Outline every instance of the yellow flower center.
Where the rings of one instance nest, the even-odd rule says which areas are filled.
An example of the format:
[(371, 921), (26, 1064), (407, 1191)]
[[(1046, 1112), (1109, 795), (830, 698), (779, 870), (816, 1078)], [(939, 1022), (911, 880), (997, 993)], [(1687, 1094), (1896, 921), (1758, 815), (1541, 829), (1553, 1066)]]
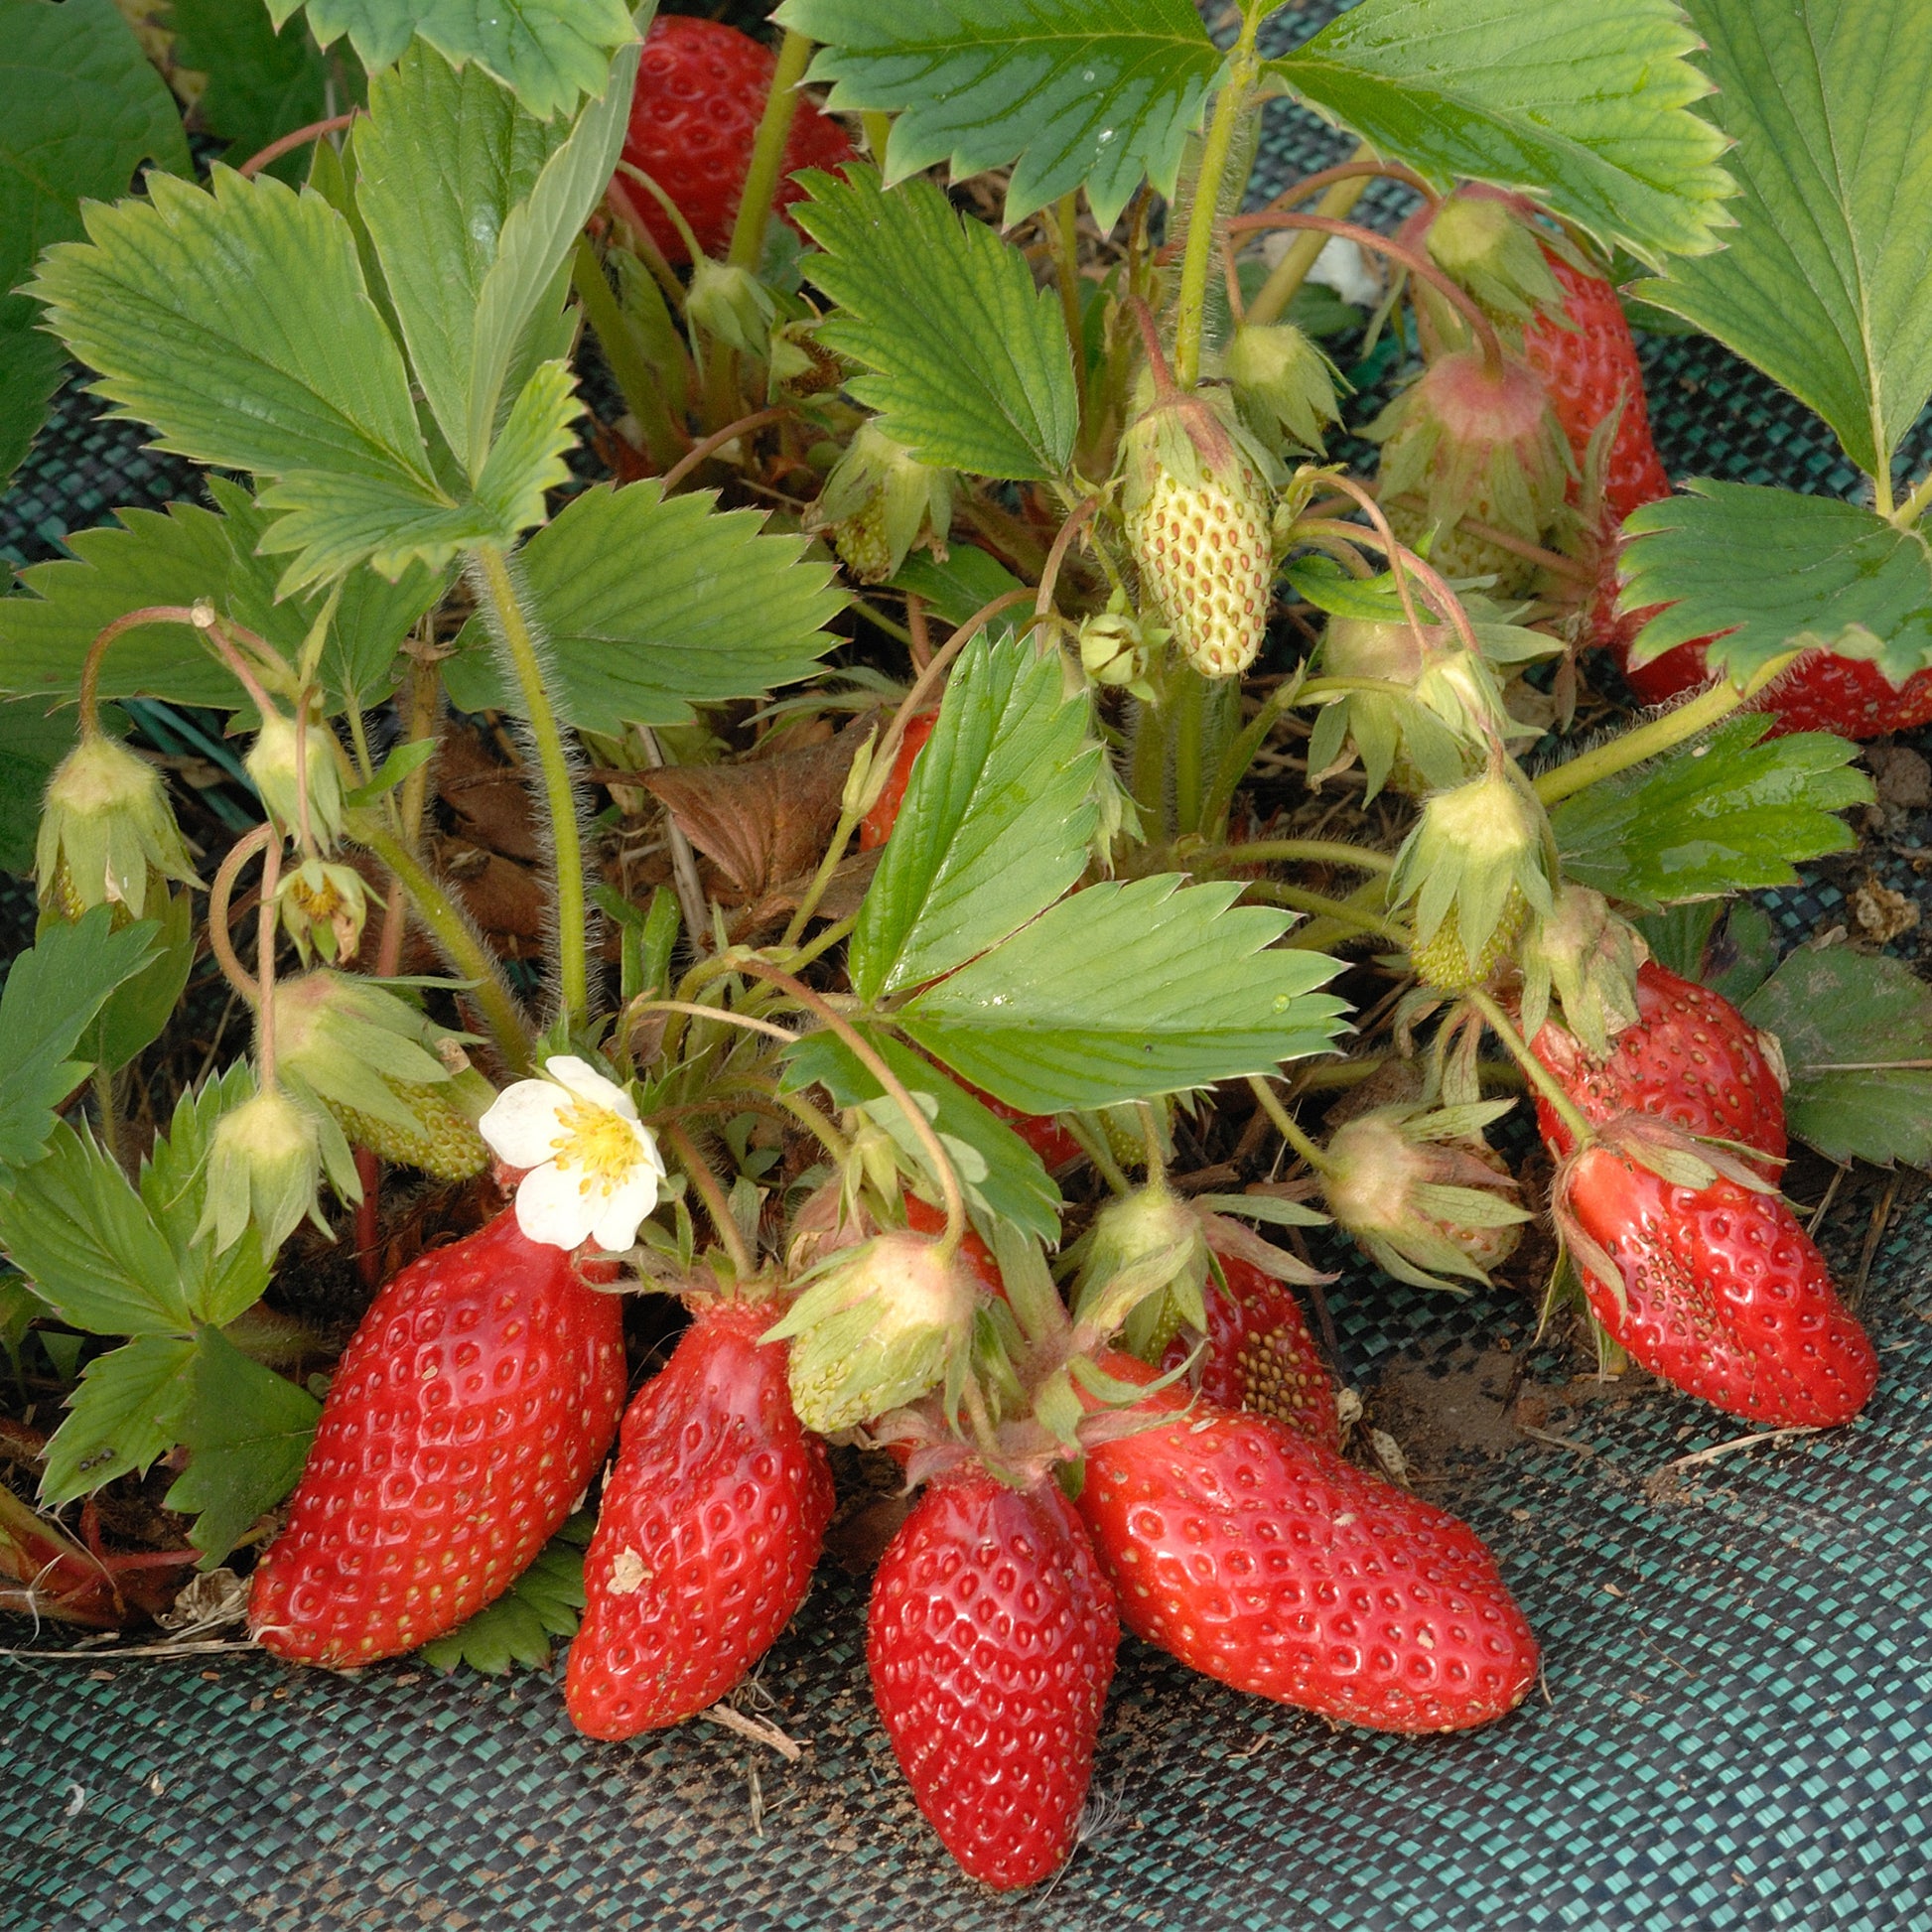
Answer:
[(581, 1192), (588, 1194), (599, 1185), (608, 1194), (626, 1177), (639, 1159), (638, 1141), (631, 1123), (615, 1111), (584, 1099), (575, 1099), (558, 1114), (559, 1135), (550, 1142), (558, 1166), (582, 1171)]

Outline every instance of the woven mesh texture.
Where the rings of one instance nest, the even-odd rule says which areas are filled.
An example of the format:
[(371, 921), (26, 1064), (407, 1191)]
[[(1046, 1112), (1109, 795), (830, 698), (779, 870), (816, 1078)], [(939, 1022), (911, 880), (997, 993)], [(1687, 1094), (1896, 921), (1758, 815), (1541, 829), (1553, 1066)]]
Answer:
[[(1417, 1741), (1346, 1732), (1212, 1685), (1128, 1639), (1099, 1755), (1092, 1834), (1046, 1896), (1000, 1902), (962, 1879), (915, 1814), (869, 1704), (863, 1665), (863, 1585), (832, 1565), (760, 1673), (759, 1711), (809, 1746), (794, 1766), (703, 1723), (626, 1746), (586, 1741), (564, 1720), (557, 1673), (446, 1678), (404, 1661), (345, 1681), (244, 1653), (163, 1661), (0, 1656), (0, 1932), (229, 1932), (256, 1924), (302, 1932), (533, 1932), (689, 1927), (695, 1932), (1005, 1932), (1006, 1928), (1188, 1927), (1190, 1932), (1919, 1932), (1932, 1927), (1932, 1647), (1927, 1453), (1932, 1448), (1932, 1214), (1910, 1208), (1876, 1249), (1863, 1308), (1885, 1365), (1877, 1397), (1853, 1428), (1660, 1474), (1671, 1461), (1745, 1430), (1668, 1391), (1592, 1400), (1532, 1346), (1525, 1306), (1504, 1296), (1429, 1300), (1350, 1263), (1330, 1298), (1345, 1381), (1361, 1388), (1394, 1370), (1447, 1391), (1525, 1376), (1541, 1433), (1439, 1442), (1417, 1479), (1487, 1537), (1547, 1649), (1547, 1696), (1477, 1735)], [(1843, 493), (1857, 482), (1810, 415), (1708, 341), (1658, 338), (1644, 346), (1669, 468)], [(199, 493), (193, 472), (142, 451), (138, 429), (101, 423), (71, 387), (31, 465), (0, 504), (0, 553), (31, 559), (114, 506)], [(1787, 939), (1828, 920), (1864, 865), (1922, 896), (1923, 818), (1887, 846), (1769, 899)], [(1306, 114), (1271, 109), (1258, 195), (1335, 158), (1348, 144)], [(1279, 16), (1276, 45), (1304, 37), (1333, 9)], [(1854, 1276), (1863, 1229), (1833, 1260)], [(1377, 193), (1369, 212), (1393, 220), (1401, 204)]]

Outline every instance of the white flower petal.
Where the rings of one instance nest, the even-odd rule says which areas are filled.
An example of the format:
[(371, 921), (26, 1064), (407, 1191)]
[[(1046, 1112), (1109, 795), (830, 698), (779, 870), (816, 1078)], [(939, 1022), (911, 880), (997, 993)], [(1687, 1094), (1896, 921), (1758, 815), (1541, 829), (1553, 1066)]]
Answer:
[(627, 1092), (598, 1072), (587, 1062), (578, 1056), (561, 1055), (551, 1057), (544, 1062), (544, 1071), (549, 1078), (560, 1083), (578, 1098), (607, 1109), (630, 1121), (638, 1119), (636, 1107)]
[(597, 1192), (586, 1194), (581, 1185), (582, 1173), (548, 1163), (533, 1169), (518, 1184), (515, 1205), (519, 1228), (530, 1241), (571, 1251), (588, 1239), (603, 1203)]
[(593, 1196), (598, 1212), (591, 1236), (600, 1249), (616, 1253), (631, 1248), (636, 1239), (638, 1226), (654, 1207), (658, 1196), (658, 1175), (645, 1167), (639, 1166), (615, 1186), (607, 1196)]
[(537, 1079), (517, 1081), (495, 1098), (479, 1123), (479, 1131), (498, 1158), (513, 1168), (533, 1169), (552, 1159), (560, 1132), (559, 1113), (571, 1102), (568, 1091), (552, 1081)]
[(639, 1160), (650, 1170), (654, 1184), (661, 1183), (665, 1176), (667, 1170), (654, 1136), (649, 1129), (637, 1122), (634, 1131), (639, 1150)]

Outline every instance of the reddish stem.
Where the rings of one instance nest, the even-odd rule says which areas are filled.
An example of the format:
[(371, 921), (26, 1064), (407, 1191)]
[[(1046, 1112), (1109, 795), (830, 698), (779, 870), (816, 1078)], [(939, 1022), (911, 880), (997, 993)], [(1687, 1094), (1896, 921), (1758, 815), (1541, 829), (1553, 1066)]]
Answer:
[(1416, 191), (1433, 207), (1442, 200), (1420, 175), (1402, 163), (1358, 159), (1339, 164), (1312, 174), (1290, 186), (1275, 197), (1258, 213), (1282, 211), (1334, 184), (1351, 179), (1380, 177), (1396, 181)]
[(250, 179), (285, 154), (310, 141), (348, 127), (356, 119), (366, 113), (366, 109), (358, 106), (345, 113), (308, 124), (274, 141), (244, 162), (237, 171), (244, 179)]
[(745, 416), (698, 443), (685, 453), (663, 478), (661, 495), (668, 496), (700, 463), (732, 441), (791, 414), (787, 407), (772, 407)]
[(362, 1196), (355, 1208), (353, 1225), (357, 1271), (366, 1287), (374, 1289), (380, 1285), (380, 1161), (372, 1151), (357, 1145), (352, 1151)]

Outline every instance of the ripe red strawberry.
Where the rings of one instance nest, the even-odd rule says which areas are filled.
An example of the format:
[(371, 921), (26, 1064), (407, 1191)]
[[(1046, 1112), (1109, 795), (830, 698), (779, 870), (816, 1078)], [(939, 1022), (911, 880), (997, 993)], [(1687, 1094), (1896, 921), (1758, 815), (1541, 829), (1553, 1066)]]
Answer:
[[(1605, 1329), (1641, 1366), (1732, 1415), (1773, 1427), (1837, 1425), (1856, 1416), (1873, 1390), (1877, 1369), (1870, 1341), (1835, 1292), (1826, 1262), (1781, 1197), (1753, 1191), (1722, 1177), (1700, 1191), (1673, 1185), (1636, 1161), (1601, 1144), (1587, 1148), (1558, 1177), (1557, 1212), (1578, 1260), (1589, 1306)], [(1588, 1250), (1591, 1243), (1607, 1257), (1618, 1279), (1612, 1282)]]
[(507, 1588), (564, 1521), (609, 1449), (622, 1405), (625, 1378), (621, 1300), (586, 1285), (584, 1269), (562, 1250), (527, 1240), (512, 1209), (463, 1241), (424, 1254), (382, 1289), (342, 1357), (287, 1523), (254, 1574), (249, 1624), (264, 1648), (297, 1661), (348, 1668), (405, 1652), (450, 1631)]
[[(1769, 737), (1817, 730), (1860, 741), (1932, 724), (1932, 669), (1910, 675), (1903, 686), (1894, 686), (1875, 664), (1820, 650), (1811, 652), (1746, 708), (1775, 714)], [(1715, 639), (1699, 638), (1673, 648), (1657, 659), (1635, 667), (1623, 662), (1624, 677), (1644, 704), (1660, 704), (1709, 681), (1704, 647)], [(1622, 657), (1640, 629), (1662, 607), (1651, 607), (1618, 620), (1607, 640)]]
[[(660, 16), (650, 27), (640, 61), (622, 159), (651, 177), (679, 207), (707, 256), (720, 257), (727, 249), (776, 60), (760, 42), (718, 22), (681, 16)], [(789, 178), (802, 168), (835, 168), (854, 153), (842, 127), (800, 96), (787, 142), (776, 206), (783, 208), (803, 197)], [(686, 246), (649, 191), (620, 171), (612, 185), (611, 198), (627, 220), (648, 232), (667, 260), (675, 264), (689, 260)]]
[[(1206, 1291), (1207, 1328), (1199, 1379), (1200, 1394), (1207, 1401), (1226, 1411), (1246, 1410), (1269, 1416), (1328, 1449), (1339, 1452), (1340, 1431), (1333, 1384), (1294, 1291), (1239, 1256), (1219, 1256), (1227, 1287), (1223, 1293), (1211, 1280)], [(1195, 1338), (1178, 1334), (1171, 1344), (1162, 1367), (1170, 1370), (1185, 1358)]]
[(586, 1609), (569, 1655), (565, 1704), (576, 1726), (593, 1736), (620, 1739), (686, 1720), (735, 1688), (775, 1640), (805, 1594), (835, 1500), (823, 1444), (799, 1425), (788, 1399), (783, 1346), (759, 1343), (773, 1311), (740, 1303), (718, 1303), (700, 1309), (665, 1367), (641, 1389), (624, 1416), (619, 1451), (585, 1563)]
[(1050, 1478), (1021, 1492), (973, 1467), (929, 1486), (887, 1548), (875, 1577), (868, 1621), (867, 1655), (875, 1700), (896, 1754), (923, 1814), (965, 1871), (997, 1889), (1016, 1889), (1048, 1877), (1069, 1856), (1083, 1805), (1119, 1636), (1114, 1596), (1075, 1514)]
[(999, 1118), (1012, 1126), (1019, 1137), (1037, 1154), (1049, 1173), (1055, 1173), (1086, 1157), (1080, 1143), (1056, 1116), (1027, 1114), (970, 1084), (962, 1082), (970, 1093)]
[(916, 759), (930, 738), (938, 717), (937, 710), (916, 713), (908, 719), (887, 782), (858, 828), (860, 851), (874, 850), (887, 844), (897, 821)]
[[(1538, 1647), (1485, 1547), (1466, 1526), (1433, 1505), (1381, 1481), (1269, 1417), (1224, 1412), (1170, 1388), (1144, 1400), (1176, 1420), (1092, 1449), (1078, 1508), (1117, 1591), (1124, 1626), (1210, 1677), (1273, 1700), (1375, 1728), (1413, 1733), (1470, 1728), (1513, 1710), (1536, 1678)], [(1153, 1372), (1127, 1356), (1108, 1355), (1102, 1365), (1119, 1379), (1146, 1382)]]
[[(1691, 1134), (1737, 1142), (1781, 1160), (1786, 1149), (1782, 1082), (1756, 1032), (1725, 997), (1646, 960), (1637, 975), (1638, 1019), (1613, 1037), (1607, 1056), (1595, 1059), (1575, 1036), (1551, 1021), (1539, 1031), (1532, 1049), (1595, 1126), (1629, 1110), (1674, 1122)], [(1545, 1100), (1537, 1098), (1538, 1127), (1547, 1145), (1561, 1158), (1572, 1152), (1573, 1138)]]
[(1637, 507), (1669, 493), (1671, 485), (1654, 443), (1634, 341), (1614, 286), (1604, 277), (1585, 272), (1546, 248), (1546, 259), (1564, 293), (1563, 321), (1541, 314), (1524, 331), (1525, 358), (1544, 376), (1553, 409), (1568, 439), (1580, 474), (1595, 431), (1621, 408), (1602, 474), (1602, 499), (1619, 522)]

